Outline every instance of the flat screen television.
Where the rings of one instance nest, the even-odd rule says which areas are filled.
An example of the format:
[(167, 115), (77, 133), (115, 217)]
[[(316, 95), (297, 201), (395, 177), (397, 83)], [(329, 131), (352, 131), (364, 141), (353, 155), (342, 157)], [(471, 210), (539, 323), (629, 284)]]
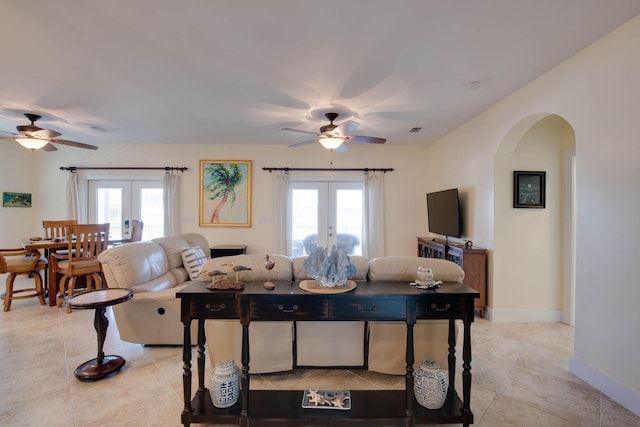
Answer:
[(447, 237), (461, 238), (461, 224), (458, 193), (458, 188), (430, 193), (427, 193), (426, 197), (427, 201), (428, 225), (429, 232)]

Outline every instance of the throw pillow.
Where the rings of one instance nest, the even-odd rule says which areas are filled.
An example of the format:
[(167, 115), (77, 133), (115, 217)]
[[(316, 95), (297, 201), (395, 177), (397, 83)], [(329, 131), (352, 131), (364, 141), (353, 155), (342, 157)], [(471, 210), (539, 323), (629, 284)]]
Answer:
[(201, 248), (197, 247), (190, 247), (182, 250), (181, 253), (183, 264), (191, 280), (199, 280), (200, 267), (204, 264), (207, 259), (204, 253)]

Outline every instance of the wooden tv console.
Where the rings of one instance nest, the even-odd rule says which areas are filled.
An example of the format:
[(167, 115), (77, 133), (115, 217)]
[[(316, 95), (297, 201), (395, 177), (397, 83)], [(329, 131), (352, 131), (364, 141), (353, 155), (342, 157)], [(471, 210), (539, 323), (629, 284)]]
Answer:
[(465, 270), (465, 275), (464, 284), (474, 289), (480, 293), (480, 297), (475, 302), (475, 310), (480, 312), (480, 316), (484, 317), (487, 304), (487, 253), (486, 249), (476, 247), (466, 248), (464, 244), (448, 244), (442, 240), (425, 237), (417, 237), (418, 247), (418, 256), (428, 258), (433, 258), (446, 259), (456, 263)]
[[(262, 283), (248, 283), (243, 291), (218, 290), (214, 291), (205, 288), (210, 282), (195, 282), (175, 294), (181, 299), (181, 317), (184, 327), (183, 360), (184, 364), (183, 375), (184, 407), (181, 420), (185, 426), (195, 423), (237, 424), (243, 427), (256, 426), (354, 426), (412, 426), (418, 423), (455, 423), (467, 426), (473, 423), (473, 414), (470, 408), (471, 378), (471, 340), (470, 327), (474, 319), (474, 300), (479, 294), (465, 285), (457, 283), (443, 283), (439, 289), (422, 291), (410, 286), (407, 282), (362, 282), (351, 292), (339, 294), (320, 294), (304, 292), (295, 282), (278, 282), (274, 291), (265, 290)], [(352, 409), (343, 411), (302, 408), (303, 391), (261, 390), (249, 390), (249, 323), (257, 320), (280, 321), (317, 320), (328, 321), (346, 320), (357, 321), (402, 321), (406, 323), (407, 333), (405, 390), (351, 390)], [(238, 319), (242, 325), (241, 397), (233, 407), (222, 409), (213, 406), (209, 391), (205, 386), (205, 319)], [(436, 410), (428, 410), (417, 403), (413, 393), (413, 371), (414, 353), (413, 329), (417, 319), (449, 319), (448, 357), (449, 384), (448, 395), (443, 407)], [(456, 359), (455, 352), (456, 338), (455, 319), (463, 320), (462, 401), (455, 390)], [(193, 397), (191, 392), (192, 376), (191, 370), (192, 346), (190, 327), (192, 320), (198, 320), (197, 355), (198, 389)]]

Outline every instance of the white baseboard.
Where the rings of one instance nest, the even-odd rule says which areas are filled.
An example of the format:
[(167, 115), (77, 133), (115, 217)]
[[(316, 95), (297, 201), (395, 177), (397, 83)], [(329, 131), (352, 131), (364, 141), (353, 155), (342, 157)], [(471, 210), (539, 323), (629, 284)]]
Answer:
[(594, 368), (573, 356), (569, 360), (569, 371), (618, 403), (637, 415), (640, 416), (640, 394)]
[(498, 310), (488, 307), (486, 316), (488, 320), (499, 322), (544, 322), (551, 323), (562, 322), (562, 311), (553, 310), (549, 311), (537, 310)]

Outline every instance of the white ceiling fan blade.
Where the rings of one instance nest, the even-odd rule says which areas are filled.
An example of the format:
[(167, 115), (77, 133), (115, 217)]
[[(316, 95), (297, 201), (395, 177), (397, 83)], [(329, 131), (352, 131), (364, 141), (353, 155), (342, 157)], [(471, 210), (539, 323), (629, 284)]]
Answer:
[(342, 135), (348, 135), (352, 133), (359, 125), (359, 123), (354, 121), (349, 120), (339, 125), (337, 128)]
[(384, 144), (387, 140), (384, 138), (373, 137), (365, 136), (348, 136), (346, 137), (349, 142), (366, 143)]
[(49, 141), (54, 143), (66, 145), (74, 147), (89, 149), (93, 150), (97, 150), (99, 148), (96, 146), (82, 143), (78, 142), (60, 139), (53, 139), (53, 138)]
[(302, 133), (316, 135), (318, 134), (315, 132), (306, 131), (292, 128), (282, 128), (281, 130), (297, 132)]
[(291, 147), (297, 147), (313, 143), (318, 142), (315, 140), (310, 140), (308, 141), (307, 141), (296, 143), (288, 146)]
[(40, 129), (42, 130), (35, 131), (30, 133), (31, 136), (34, 137), (45, 139), (55, 138), (62, 135), (62, 134), (54, 130), (48, 129)]

